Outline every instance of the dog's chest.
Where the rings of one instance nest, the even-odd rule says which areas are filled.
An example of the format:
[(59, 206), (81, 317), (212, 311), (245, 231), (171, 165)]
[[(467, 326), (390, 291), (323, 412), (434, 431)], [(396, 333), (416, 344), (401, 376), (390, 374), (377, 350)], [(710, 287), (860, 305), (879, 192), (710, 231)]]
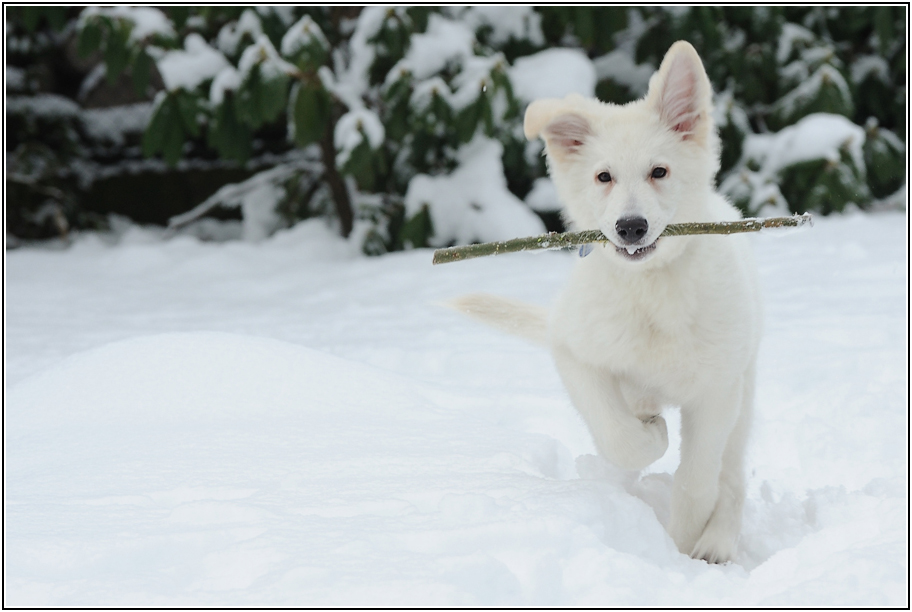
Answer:
[(642, 282), (620, 283), (605, 283), (577, 274), (554, 308), (551, 324), (552, 341), (566, 346), (579, 358), (589, 364), (632, 375), (646, 383), (662, 386), (679, 386), (694, 378), (705, 363), (706, 346), (712, 335), (709, 312), (702, 308), (699, 290), (685, 282), (656, 283)]

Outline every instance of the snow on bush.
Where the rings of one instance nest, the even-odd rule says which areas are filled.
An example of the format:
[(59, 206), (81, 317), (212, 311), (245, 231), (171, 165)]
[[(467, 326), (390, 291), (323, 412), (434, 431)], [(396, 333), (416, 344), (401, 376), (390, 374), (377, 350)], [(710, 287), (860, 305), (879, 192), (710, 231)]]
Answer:
[(855, 166), (861, 170), (864, 166), (862, 149), (865, 139), (864, 129), (839, 115), (817, 113), (804, 118), (794, 125), (784, 129), (775, 134), (760, 134), (749, 137), (744, 145), (744, 155), (748, 161), (761, 165), (761, 174), (768, 176), (798, 162), (823, 159), (833, 163), (838, 163), (843, 152), (847, 153)]
[(309, 15), (306, 15), (297, 22), (284, 34), (281, 44), (281, 53), (286, 57), (294, 56), (298, 51), (311, 45), (316, 44), (325, 49), (329, 49), (330, 45), (322, 31)]
[(517, 59), (509, 71), (515, 94), (524, 101), (530, 102), (540, 98), (562, 98), (569, 93), (576, 93), (588, 97), (594, 96), (597, 77), (592, 61), (582, 51), (575, 49), (549, 49)]
[(407, 216), (417, 215), (426, 205), (429, 211), (434, 231), (432, 242), (435, 246), (443, 246), (454, 242), (460, 244), (503, 240), (519, 236), (544, 233), (544, 225), (537, 216), (507, 189), (502, 166), (503, 147), (499, 142), (483, 137), (477, 137), (459, 152), (459, 167), (448, 175), (438, 176), (418, 175), (411, 180), (405, 199)]
[(649, 81), (656, 69), (652, 64), (637, 64), (629, 54), (619, 49), (599, 57), (592, 61), (599, 81), (608, 79), (626, 87), (637, 96), (644, 96), (648, 90)]
[(375, 113), (365, 108), (358, 108), (350, 111), (340, 118), (336, 125), (334, 136), (335, 145), (338, 152), (336, 159), (338, 165), (343, 166), (348, 160), (353, 150), (365, 140), (371, 148), (376, 149), (382, 145), (385, 137), (384, 127)]
[(226, 91), (235, 91), (241, 86), (242, 77), (239, 71), (232, 66), (227, 66), (218, 73), (214, 78), (210, 87), (209, 100), (213, 105), (219, 105), (223, 102)]
[[(717, 121), (723, 143), (720, 178), (746, 213), (754, 214), (765, 201), (797, 211), (836, 212), (851, 204), (863, 207), (894, 200), (905, 182), (904, 147), (893, 142), (905, 125), (903, 13), (897, 7), (669, 7), (521, 6), (432, 7), (414, 6), (180, 7), (89, 7), (72, 19), (63, 7), (22, 7), (10, 12), (8, 91), (16, 94), (8, 107), (14, 142), (28, 143), (12, 151), (12, 175), (41, 177), (14, 195), (30, 193), (28, 203), (12, 204), (24, 221), (46, 202), (44, 185), (53, 183), (57, 209), (79, 225), (87, 217), (72, 184), (85, 191), (92, 182), (86, 160), (96, 155), (106, 164), (115, 158), (119, 174), (129, 174), (133, 155), (158, 156), (173, 167), (184, 157), (218, 163), (270, 165), (294, 146), (322, 159), (309, 183), (320, 182), (332, 188), (294, 192), (277, 203), (291, 221), (315, 213), (337, 218), (341, 235), (349, 235), (355, 222), (370, 224), (364, 252), (379, 253), (428, 242), (423, 217), (403, 218), (403, 201), (415, 176), (445, 176), (460, 164), (460, 151), (480, 135), (502, 143), (502, 170), (511, 193), (524, 201), (546, 173), (539, 143), (525, 143), (521, 128), (524, 106), (535, 99), (576, 93), (622, 104), (645, 94), (652, 71), (674, 40), (691, 40), (698, 48), (718, 96)], [(753, 176), (759, 169), (739, 164), (748, 139), (777, 133), (816, 113), (838, 114), (865, 128), (864, 169), (850, 158), (828, 169), (811, 163)], [(123, 88), (126, 80), (133, 91), (117, 93), (155, 102), (139, 152), (124, 138), (107, 138), (96, 148), (97, 125), (80, 131), (78, 102), (95, 104), (108, 88)], [(21, 70), (30, 61), (47, 62), (49, 48), (63, 45), (73, 32), (77, 55), (96, 65), (69, 67), (84, 76), (71, 113), (41, 114), (53, 92), (44, 91), (48, 68)]]
[(409, 49), (404, 58), (390, 71), (391, 76), (406, 71), (419, 80), (425, 79), (441, 71), (450, 62), (461, 63), (474, 56), (473, 45), (475, 38), (474, 32), (465, 24), (434, 14), (429, 17), (426, 33), (412, 35)]
[(187, 36), (184, 42), (184, 51), (167, 51), (156, 63), (165, 85), (168, 90), (183, 88), (187, 90), (192, 90), (205, 81), (212, 79), (223, 70), (230, 67), (229, 63), (223, 54), (209, 46), (201, 36), (195, 33)]
[(490, 29), (489, 39), (492, 44), (496, 46), (504, 45), (511, 40), (522, 41), (528, 41), (534, 45), (544, 45), (545, 41), (541, 29), (541, 16), (532, 7), (480, 5), (461, 9), (453, 9), (454, 17), (470, 26), (473, 31), (485, 28)]
[(126, 133), (141, 134), (147, 125), (152, 112), (152, 103), (143, 102), (137, 104), (98, 109), (85, 109), (82, 113), (82, 119), (84, 128), (92, 137), (100, 142), (106, 142), (121, 146), (125, 141)]
[(225, 24), (219, 32), (217, 39), (217, 43), (220, 50), (227, 55), (235, 55), (244, 36), (248, 37), (252, 40), (257, 40), (263, 33), (261, 22), (256, 13), (252, 9), (248, 9), (243, 12), (238, 20)]
[(762, 214), (798, 209), (801, 202), (791, 201), (781, 193), (779, 186), (787, 172), (808, 172), (811, 178), (808, 192), (801, 192), (802, 199), (826, 197), (823, 192), (813, 190), (823, 186), (824, 179), (830, 178), (848, 194), (849, 202), (864, 202), (871, 194), (854, 186), (865, 184), (866, 168), (863, 149), (866, 142), (866, 131), (843, 116), (823, 113), (816, 113), (805, 117), (795, 124), (774, 134), (751, 134), (745, 140), (740, 165), (720, 186), (721, 190), (751, 211), (761, 211), (763, 206), (772, 206)]
[(554, 184), (548, 177), (541, 177), (534, 181), (532, 189), (524, 200), (531, 209), (540, 212), (553, 212), (561, 210), (561, 204)]
[(149, 7), (135, 7), (117, 6), (115, 7), (88, 7), (80, 14), (80, 20), (84, 23), (91, 18), (102, 17), (120, 19), (130, 24), (130, 41), (135, 42), (141, 41), (153, 35), (157, 34), (171, 38), (176, 35), (173, 25), (168, 17), (160, 9)]

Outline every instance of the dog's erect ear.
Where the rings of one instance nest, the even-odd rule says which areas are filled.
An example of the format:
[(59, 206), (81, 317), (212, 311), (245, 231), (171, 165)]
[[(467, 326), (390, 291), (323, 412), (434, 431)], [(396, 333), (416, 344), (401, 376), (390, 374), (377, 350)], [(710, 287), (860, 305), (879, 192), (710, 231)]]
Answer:
[(576, 154), (587, 138), (591, 136), (592, 129), (588, 120), (577, 112), (573, 111), (573, 100), (569, 97), (563, 100), (557, 99), (544, 99), (535, 101), (527, 108), (524, 121), (524, 131), (527, 138), (532, 139), (541, 136), (545, 139), (552, 154)]
[(685, 139), (695, 140), (703, 145), (712, 128), (711, 108), (712, 104), (712, 89), (701, 60), (694, 48), (686, 41), (677, 41), (667, 52), (660, 68), (650, 80), (647, 101), (658, 114), (666, 125)]

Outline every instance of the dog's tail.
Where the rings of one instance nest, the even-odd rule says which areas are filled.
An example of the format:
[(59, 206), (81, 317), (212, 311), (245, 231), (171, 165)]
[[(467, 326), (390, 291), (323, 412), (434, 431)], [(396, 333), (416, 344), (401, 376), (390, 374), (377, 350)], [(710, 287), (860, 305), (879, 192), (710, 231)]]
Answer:
[(547, 327), (548, 312), (546, 308), (532, 305), (506, 298), (485, 294), (470, 294), (447, 301), (445, 305), (504, 331), (541, 345), (548, 345)]

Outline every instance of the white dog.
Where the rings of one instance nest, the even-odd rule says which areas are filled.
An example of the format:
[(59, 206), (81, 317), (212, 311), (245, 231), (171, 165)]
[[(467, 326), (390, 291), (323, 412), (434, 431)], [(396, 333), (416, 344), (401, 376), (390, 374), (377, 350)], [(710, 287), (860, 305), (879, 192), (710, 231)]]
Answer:
[(577, 263), (569, 283), (551, 312), (494, 296), (472, 295), (456, 299), (454, 307), (506, 330), (549, 345), (569, 396), (588, 426), (599, 451), (615, 465), (639, 471), (664, 455), (668, 442), (666, 424), (660, 413), (664, 404), (681, 406), (681, 461), (674, 478), (669, 532), (681, 552), (718, 564), (732, 559), (739, 534), (745, 490), (744, 453), (751, 417), (761, 317), (755, 270), (748, 240), (741, 236), (658, 237), (670, 222), (737, 220), (739, 212), (714, 190), (714, 177), (719, 167), (719, 142), (712, 119), (711, 85), (694, 47), (683, 41), (671, 46), (644, 99), (620, 106), (574, 96), (536, 101), (527, 108), (524, 127), (527, 138), (544, 138), (550, 171), (572, 230), (599, 229), (611, 241)]

